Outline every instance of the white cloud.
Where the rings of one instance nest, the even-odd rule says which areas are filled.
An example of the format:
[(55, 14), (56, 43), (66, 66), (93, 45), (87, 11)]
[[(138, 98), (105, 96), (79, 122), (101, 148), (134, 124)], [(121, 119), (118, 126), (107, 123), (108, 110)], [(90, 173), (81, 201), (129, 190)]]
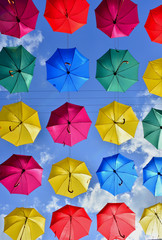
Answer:
[(54, 156), (49, 153), (45, 151), (44, 152), (40, 152), (40, 163), (42, 166), (49, 163), (53, 158), (54, 160)]
[(151, 95), (147, 89), (144, 91), (139, 91), (136, 96), (138, 97), (147, 96)]
[(0, 44), (0, 50), (4, 47), (8, 46), (9, 47), (13, 46), (22, 45), (30, 52), (32, 53), (39, 47), (40, 43), (42, 43), (44, 37), (43, 36), (41, 31), (35, 31), (26, 35), (20, 39), (15, 38), (11, 38), (4, 35), (1, 35)]
[(45, 205), (45, 210), (44, 211), (48, 213), (50, 213), (59, 209), (60, 208), (62, 207), (58, 204), (59, 200), (59, 199), (54, 196), (52, 196), (51, 198), (51, 202), (50, 200), (46, 206)]
[(3, 211), (9, 210), (9, 205), (7, 204), (3, 204), (5, 205), (0, 204), (0, 210)]
[(6, 215), (5, 214), (1, 214), (0, 217), (0, 239), (3, 240), (11, 240), (11, 238), (3, 232), (4, 230), (4, 218)]
[(46, 60), (48, 59), (46, 59), (41, 56), (39, 58), (39, 62), (41, 66), (45, 66), (46, 64)]

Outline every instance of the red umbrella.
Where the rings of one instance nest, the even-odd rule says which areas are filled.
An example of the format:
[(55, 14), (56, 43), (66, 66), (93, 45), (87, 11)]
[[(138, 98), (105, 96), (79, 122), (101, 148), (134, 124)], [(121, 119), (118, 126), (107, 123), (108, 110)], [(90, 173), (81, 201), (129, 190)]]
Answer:
[(71, 205), (67, 205), (54, 212), (53, 213), (50, 227), (51, 229), (55, 234), (59, 240), (77, 240), (89, 234), (89, 230), (91, 225), (92, 220), (89, 217), (84, 209), (84, 208), (72, 206)]
[(122, 240), (126, 239), (135, 229), (135, 213), (130, 209), (128, 207), (125, 203), (108, 203), (97, 215), (97, 229), (106, 239), (113, 240), (115, 239)]
[(6, 161), (0, 165), (0, 183), (1, 183), (7, 188), (10, 193), (17, 194), (23, 194), (28, 195), (35, 189), (41, 185), (42, 175), (43, 170), (40, 166), (34, 159), (34, 158), (30, 156), (20, 155), (16, 155), (14, 154)]
[(51, 135), (54, 141), (54, 142), (59, 143), (63, 143), (61, 144), (72, 146), (77, 143), (87, 138), (88, 132), (92, 122), (91, 121), (86, 112), (85, 108), (82, 106), (76, 105), (66, 102), (65, 104), (55, 110), (51, 112), (51, 115), (49, 121), (47, 125), (47, 129)]
[(149, 15), (145, 24), (145, 28), (151, 40), (151, 41), (156, 42), (162, 44), (162, 5), (158, 6), (158, 7), (151, 10), (150, 9)]
[(47, 0), (46, 5), (44, 16), (53, 29), (53, 31), (60, 32), (69, 33), (71, 34), (81, 27), (87, 23), (88, 12), (89, 8), (89, 3), (85, 0), (65, 0), (67, 1), (61, 0)]
[(103, 0), (100, 4), (95, 10), (96, 15), (97, 27), (111, 38), (129, 36), (133, 29), (138, 25), (139, 21), (138, 17), (137, 4), (136, 4), (129, 0)]
[(23, 37), (25, 35), (30, 32), (34, 30), (39, 12), (32, 1), (33, 0), (0, 0), (0, 32), (3, 34), (19, 38)]

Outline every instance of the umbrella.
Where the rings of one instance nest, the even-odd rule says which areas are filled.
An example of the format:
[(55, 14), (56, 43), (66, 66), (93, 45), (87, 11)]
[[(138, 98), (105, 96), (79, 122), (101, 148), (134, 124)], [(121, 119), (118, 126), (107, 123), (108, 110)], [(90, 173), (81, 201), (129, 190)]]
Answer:
[(32, 55), (21, 45), (17, 47), (4, 47), (0, 53), (0, 85), (1, 85), (7, 89), (10, 93), (23, 92), (28, 92), (31, 81), (33, 77), (33, 74), (35, 63), (36, 58)]
[(46, 62), (47, 70), (47, 80), (61, 92), (66, 91), (78, 91), (81, 86), (89, 79), (89, 60), (85, 57), (75, 48), (70, 48), (72, 49), (57, 49), (56, 51), (50, 59)]
[(149, 62), (146, 70), (143, 76), (143, 78), (148, 89), (150, 93), (157, 95), (161, 97), (162, 97), (162, 58), (152, 61)]
[(54, 142), (59, 143), (63, 143), (61, 144), (72, 146), (77, 143), (87, 138), (88, 132), (92, 122), (88, 116), (84, 107), (66, 102), (66, 103), (61, 106), (55, 110), (51, 112), (51, 115), (49, 121), (47, 125), (47, 129), (51, 135), (54, 141)]
[(138, 81), (138, 70), (139, 64), (132, 56), (129, 52), (128, 50), (123, 50), (111, 49), (105, 53), (102, 57), (97, 60), (97, 66), (96, 77), (97, 79), (106, 90), (107, 91), (115, 91), (124, 92), (131, 86), (136, 82)]
[(124, 203), (108, 203), (97, 215), (97, 229), (106, 239), (111, 240), (117, 239), (119, 240), (123, 240), (127, 238), (135, 229), (135, 213)]
[(4, 218), (4, 232), (14, 240), (34, 240), (36, 239), (43, 234), (44, 234), (45, 222), (45, 218), (33, 208), (16, 208), (9, 214)]
[(54, 31), (59, 32), (69, 33), (71, 34), (81, 27), (87, 23), (87, 20), (89, 8), (89, 3), (85, 0), (65, 0), (67, 1), (61, 0), (47, 0), (46, 5), (44, 16)]
[(37, 111), (33, 109), (27, 105), (22, 102), (18, 102), (16, 103), (15, 103), (3, 106), (1, 111), (0, 114), (0, 137), (5, 140), (15, 145), (16, 146), (25, 145), (23, 144), (33, 143), (39, 132), (40, 132), (41, 128)]
[(100, 184), (101, 188), (113, 194), (114, 196), (125, 192), (130, 191), (137, 177), (137, 174), (135, 169), (135, 165), (133, 161), (125, 157), (120, 154), (117, 154), (110, 157), (103, 158), (102, 162), (98, 170), (97, 169), (97, 174)]
[(20, 38), (27, 34), (35, 29), (35, 27), (39, 12), (32, 0), (1, 0), (0, 5), (0, 31), (1, 33), (6, 35), (15, 37)]
[(95, 10), (97, 24), (97, 28), (98, 28), (111, 38), (129, 36), (133, 29), (138, 25), (139, 21), (138, 17), (137, 4), (136, 4), (129, 0), (103, 0), (100, 4)]
[(134, 137), (137, 126), (139, 121), (136, 116), (131, 107), (114, 101), (108, 105), (100, 109), (99, 112), (97, 120), (95, 126), (97, 129), (102, 139), (105, 141), (120, 145), (121, 144)]
[(53, 213), (50, 227), (51, 229), (55, 234), (59, 240), (77, 240), (89, 234), (89, 231), (92, 220), (89, 217), (84, 209), (84, 208), (72, 206), (71, 205), (67, 205), (54, 212)]
[(161, 5), (157, 7), (151, 10), (150, 9), (149, 15), (145, 24), (145, 28), (151, 40), (151, 41), (162, 44), (162, 5)]
[(19, 194), (23, 194), (28, 195), (34, 190), (41, 185), (43, 169), (40, 166), (34, 159), (32, 156), (18, 155), (13, 154), (9, 159), (0, 165), (0, 182), (7, 188), (10, 193)]
[(87, 168), (85, 163), (74, 159), (68, 157), (57, 163), (53, 164), (50, 175), (48, 180), (53, 188), (56, 194), (59, 194), (67, 197), (74, 198), (74, 197), (79, 195), (82, 193), (86, 192), (92, 176), (91, 175)]
[(144, 134), (144, 138), (148, 141), (158, 149), (162, 149), (162, 110), (160, 110), (152, 108), (145, 118), (144, 118), (142, 122), (143, 126)]
[(160, 157), (153, 157), (149, 163), (143, 168), (143, 185), (148, 189), (155, 195), (153, 196), (162, 196), (162, 158)]
[(143, 213), (140, 220), (140, 223), (146, 235), (151, 235), (149, 236), (155, 237), (160, 240), (161, 238), (162, 240), (162, 207), (162, 203), (159, 203), (157, 204), (144, 209)]

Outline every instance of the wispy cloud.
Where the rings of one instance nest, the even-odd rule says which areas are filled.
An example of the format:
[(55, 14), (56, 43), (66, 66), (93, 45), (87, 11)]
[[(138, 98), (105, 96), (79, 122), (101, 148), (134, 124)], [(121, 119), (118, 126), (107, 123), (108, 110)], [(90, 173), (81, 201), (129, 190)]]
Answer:
[(63, 206), (58, 205), (60, 204), (59, 203), (60, 200), (54, 196), (52, 196), (50, 201), (49, 201), (45, 207), (44, 211), (48, 213), (50, 213), (57, 210)]
[(54, 156), (49, 153), (50, 152), (42, 151), (44, 152), (40, 152), (40, 163), (42, 166), (46, 164), (50, 163), (50, 161), (54, 159)]

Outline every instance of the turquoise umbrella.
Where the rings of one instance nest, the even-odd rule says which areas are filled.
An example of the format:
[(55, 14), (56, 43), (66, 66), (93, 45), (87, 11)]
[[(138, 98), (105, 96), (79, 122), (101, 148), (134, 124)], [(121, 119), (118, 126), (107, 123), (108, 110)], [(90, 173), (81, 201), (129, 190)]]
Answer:
[(139, 64), (129, 52), (128, 50), (109, 49), (102, 57), (97, 60), (97, 66), (96, 77), (97, 79), (106, 90), (107, 91), (120, 92), (124, 92), (136, 82), (138, 81), (138, 72)]
[(158, 149), (162, 149), (162, 110), (160, 110), (152, 108), (150, 112), (148, 114), (143, 120), (142, 122), (143, 126), (144, 134), (144, 138), (152, 144)]
[(36, 58), (31, 54), (21, 45), (20, 46), (14, 47), (4, 47), (0, 53), (0, 85), (1, 85), (5, 88), (11, 93), (22, 92), (27, 92), (29, 91), (29, 87), (33, 77), (33, 74), (35, 63)]

